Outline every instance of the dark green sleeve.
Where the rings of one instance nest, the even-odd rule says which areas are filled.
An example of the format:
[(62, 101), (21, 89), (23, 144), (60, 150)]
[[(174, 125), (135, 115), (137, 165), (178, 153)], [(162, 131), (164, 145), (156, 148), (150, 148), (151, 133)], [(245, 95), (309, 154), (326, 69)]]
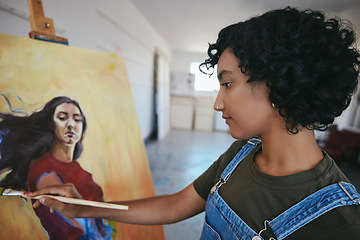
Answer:
[(194, 187), (197, 193), (205, 200), (207, 199), (208, 193), (209, 195), (211, 189), (219, 180), (221, 176), (221, 174), (225, 168), (246, 142), (246, 141), (237, 140), (232, 144), (228, 150), (224, 153), (200, 176), (194, 181)]
[(218, 171), (219, 165), (219, 163), (222, 159), (223, 154), (219, 159), (212, 164), (205, 172), (194, 181), (194, 187), (197, 193), (205, 200), (206, 200), (210, 190), (213, 186), (218, 180), (216, 180), (216, 176)]

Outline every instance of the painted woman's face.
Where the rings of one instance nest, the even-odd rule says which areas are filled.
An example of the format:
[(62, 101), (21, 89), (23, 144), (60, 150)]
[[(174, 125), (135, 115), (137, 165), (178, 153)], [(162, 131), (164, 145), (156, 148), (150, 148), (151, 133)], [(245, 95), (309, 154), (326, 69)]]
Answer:
[(77, 143), (81, 139), (83, 128), (83, 120), (80, 111), (74, 104), (70, 103), (62, 103), (56, 107), (53, 118), (55, 126), (55, 133), (57, 140), (61, 143), (65, 145), (72, 145)]

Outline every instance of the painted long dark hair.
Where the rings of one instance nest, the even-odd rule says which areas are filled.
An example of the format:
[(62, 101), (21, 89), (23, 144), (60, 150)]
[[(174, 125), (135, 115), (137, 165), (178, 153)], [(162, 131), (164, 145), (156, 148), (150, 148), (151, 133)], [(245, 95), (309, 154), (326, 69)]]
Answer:
[(17, 116), (10, 114), (0, 113), (0, 117), (2, 120), (0, 123), (0, 135), (1, 133), (0, 152), (1, 156), (0, 161), (0, 170), (7, 168), (11, 169), (11, 171), (0, 183), (1, 187), (28, 190), (27, 181), (28, 173), (31, 162), (50, 150), (51, 145), (55, 138), (55, 126), (53, 121), (53, 117), (56, 107), (63, 103), (70, 103), (75, 105), (79, 110), (81, 114), (83, 123), (83, 128), (82, 137), (75, 147), (73, 158), (75, 160), (79, 157), (83, 149), (82, 142), (86, 127), (86, 119), (78, 103), (70, 98), (64, 96), (60, 96), (54, 98), (47, 103), (41, 111), (35, 112), (28, 116)]

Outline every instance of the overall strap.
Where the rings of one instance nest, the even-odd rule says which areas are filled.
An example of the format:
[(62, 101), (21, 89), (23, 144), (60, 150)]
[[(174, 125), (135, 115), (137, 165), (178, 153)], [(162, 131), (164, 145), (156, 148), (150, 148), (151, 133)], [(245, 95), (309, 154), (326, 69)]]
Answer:
[(220, 179), (212, 188), (210, 192), (211, 193), (213, 193), (224, 184), (225, 184), (230, 177), (233, 172), (242, 160), (262, 141), (258, 138), (252, 138), (247, 141), (247, 142), (236, 155), (227, 166), (222, 173)]
[(284, 212), (268, 223), (278, 240), (284, 239), (292, 233), (318, 217), (327, 212), (337, 207), (353, 205), (360, 205), (360, 195), (352, 184), (344, 182), (339, 182), (323, 188), (312, 194), (300, 202)]
[(222, 173), (221, 176), (222, 179), (226, 181), (228, 180), (233, 172), (241, 161), (261, 142), (261, 140), (257, 138), (252, 138), (247, 141), (247, 142), (241, 149), (233, 159), (228, 165)]

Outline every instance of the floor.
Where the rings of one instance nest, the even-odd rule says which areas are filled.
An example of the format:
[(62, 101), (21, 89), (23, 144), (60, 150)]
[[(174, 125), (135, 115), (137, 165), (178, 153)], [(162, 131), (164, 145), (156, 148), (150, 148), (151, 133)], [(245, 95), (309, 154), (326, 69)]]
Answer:
[[(181, 190), (190, 184), (210, 166), (230, 145), (234, 140), (227, 132), (188, 131), (182, 130), (173, 130), (161, 141), (151, 141), (146, 144), (146, 148), (156, 193), (157, 195), (170, 194)], [(164, 230), (167, 240), (198, 240), (200, 236), (205, 214), (200, 214), (192, 218), (178, 223), (168, 225), (164, 225)]]
[[(170, 194), (181, 190), (191, 183), (209, 167), (230, 145), (234, 140), (228, 133), (224, 132), (189, 131), (183, 130), (171, 130), (169, 134), (161, 141), (151, 141), (146, 144), (146, 148), (155, 189), (157, 195)], [(205, 214), (200, 214), (190, 219), (177, 223), (168, 225), (164, 225), (164, 231), (167, 240), (195, 240), (199, 239)], [(360, 191), (360, 169), (341, 166), (342, 170)]]

